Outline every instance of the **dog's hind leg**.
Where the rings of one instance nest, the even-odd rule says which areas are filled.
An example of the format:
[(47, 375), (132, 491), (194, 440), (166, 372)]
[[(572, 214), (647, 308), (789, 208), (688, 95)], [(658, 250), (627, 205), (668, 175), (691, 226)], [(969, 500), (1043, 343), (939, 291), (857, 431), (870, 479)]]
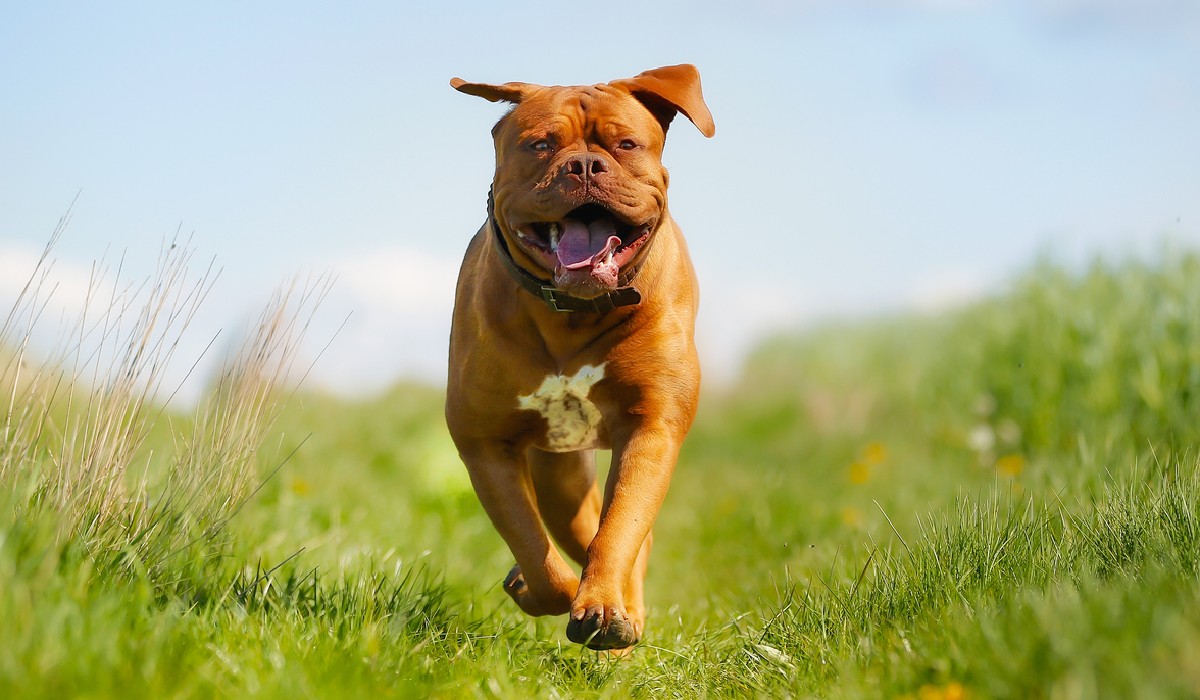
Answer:
[(549, 533), (566, 554), (582, 566), (586, 565), (587, 549), (598, 530), (602, 501), (596, 482), (594, 450), (584, 450), (575, 452), (551, 453), (530, 447), (528, 457), (539, 512)]

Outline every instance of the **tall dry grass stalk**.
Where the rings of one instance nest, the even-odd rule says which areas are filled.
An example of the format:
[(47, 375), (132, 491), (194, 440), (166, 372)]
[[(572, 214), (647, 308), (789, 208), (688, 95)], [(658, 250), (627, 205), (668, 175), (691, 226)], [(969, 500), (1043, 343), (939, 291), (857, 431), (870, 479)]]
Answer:
[(61, 341), (37, 360), (29, 347), (53, 293), (51, 253), (70, 217), (61, 219), (39, 261), (0, 328), (0, 387), (5, 399), (0, 434), (0, 486), (14, 495), (19, 511), (13, 517), (52, 521), (59, 541), (73, 540), (104, 561), (120, 561), (152, 573), (175, 554), (212, 542), (258, 484), (257, 451), (278, 410), (283, 384), (293, 377), (299, 342), (330, 283), (325, 277), (301, 285), (296, 280), (276, 293), (247, 337), (228, 359), (193, 417), (170, 420), (173, 444), (169, 454), (155, 454), (145, 440), (158, 421), (168, 419), (163, 384), (183, 336), (217, 276), (210, 262), (197, 277), (192, 275), (192, 253), (186, 242), (172, 241), (161, 248), (153, 277), (139, 285), (109, 283), (110, 269), (94, 264), (83, 308)]

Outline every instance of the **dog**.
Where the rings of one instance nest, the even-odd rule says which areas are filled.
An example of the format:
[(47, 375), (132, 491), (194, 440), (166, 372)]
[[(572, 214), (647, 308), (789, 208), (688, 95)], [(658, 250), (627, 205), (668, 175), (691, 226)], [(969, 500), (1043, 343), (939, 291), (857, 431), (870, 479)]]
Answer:
[[(681, 445), (694, 419), (701, 375), (693, 336), (699, 290), (685, 242), (667, 207), (668, 174), (661, 161), (666, 132), (674, 117), (681, 113), (708, 138), (716, 132), (695, 67), (687, 64), (659, 68), (605, 84), (568, 87), (521, 83), (487, 84), (451, 79), (451, 86), (463, 93), (513, 105), (492, 129), (496, 164), (486, 221), (469, 243), (458, 278), (450, 341), (446, 417), (449, 430), (483, 508), (517, 560), (502, 584), (506, 593), (530, 616), (569, 614), (566, 637), (593, 649), (624, 650), (639, 642), (644, 630), (643, 583), (652, 542), (651, 529), (667, 491)], [(594, 465), (594, 449), (612, 449), (612, 466), (601, 497)], [(551, 540), (583, 568), (578, 577)]]

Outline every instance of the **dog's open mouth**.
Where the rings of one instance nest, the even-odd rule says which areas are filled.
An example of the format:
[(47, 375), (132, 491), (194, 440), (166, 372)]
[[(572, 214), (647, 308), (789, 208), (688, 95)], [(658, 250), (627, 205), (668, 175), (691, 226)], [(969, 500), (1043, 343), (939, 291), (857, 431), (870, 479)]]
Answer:
[(627, 223), (603, 206), (588, 203), (571, 211), (562, 221), (533, 223), (517, 228), (516, 234), (522, 244), (541, 265), (553, 273), (555, 286), (565, 290), (592, 291), (599, 293), (617, 287), (621, 269), (635, 258), (637, 252), (649, 238), (654, 222), (637, 225)]

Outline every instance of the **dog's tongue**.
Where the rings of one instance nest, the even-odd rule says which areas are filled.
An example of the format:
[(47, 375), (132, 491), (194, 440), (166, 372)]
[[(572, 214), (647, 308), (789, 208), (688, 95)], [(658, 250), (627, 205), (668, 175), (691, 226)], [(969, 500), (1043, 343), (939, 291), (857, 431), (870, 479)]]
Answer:
[(608, 252), (617, 248), (622, 241), (616, 234), (615, 223), (609, 217), (601, 217), (588, 224), (572, 219), (565, 219), (561, 225), (559, 243), (556, 251), (560, 265), (567, 270), (574, 270), (589, 267), (604, 259)]

